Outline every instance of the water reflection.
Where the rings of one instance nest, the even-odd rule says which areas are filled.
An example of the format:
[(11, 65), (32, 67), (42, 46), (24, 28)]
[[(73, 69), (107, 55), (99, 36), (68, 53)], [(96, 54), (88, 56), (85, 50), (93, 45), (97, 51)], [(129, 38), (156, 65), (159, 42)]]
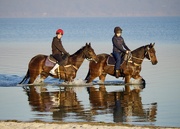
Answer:
[(132, 90), (130, 86), (125, 86), (123, 90), (119, 91), (108, 92), (107, 93), (106, 88), (103, 84), (102, 86), (99, 86), (99, 88), (91, 87), (88, 88), (90, 102), (92, 107), (92, 110), (98, 111), (99, 110), (103, 110), (108, 108), (113, 110), (108, 110), (110, 111), (105, 113), (109, 114), (107, 113), (112, 113), (113, 115), (113, 121), (116, 122), (151, 122), (155, 121), (157, 108), (157, 103), (153, 103), (148, 105), (148, 108), (144, 108), (141, 99), (140, 94), (141, 90), (145, 87), (140, 86), (136, 86)]
[(80, 103), (77, 98), (77, 96), (72, 87), (66, 87), (57, 89), (54, 91), (47, 91), (49, 90), (45, 87), (41, 86), (29, 86), (31, 87), (26, 87), (25, 90), (27, 92), (29, 104), (31, 106), (32, 110), (32, 111), (47, 112), (52, 112), (53, 114), (52, 113), (53, 120), (63, 120), (64, 117), (67, 117), (67, 113), (72, 112), (76, 113), (78, 117), (83, 110), (83, 106)]
[[(82, 93), (90, 97), (86, 98), (78, 98), (76, 92), (73, 87), (58, 87), (53, 88), (51, 86), (50, 90), (45, 86), (30, 86), (25, 88), (28, 98), (29, 104), (33, 112), (38, 112), (37, 115), (41, 113), (41, 117), (47, 117), (42, 115), (44, 111), (50, 113), (52, 117), (52, 121), (71, 121), (75, 122), (80, 121), (96, 121), (129, 123), (134, 122), (152, 122), (156, 121), (157, 103), (146, 104), (146, 105), (142, 104), (142, 99), (140, 94), (144, 87), (140, 85), (132, 86), (120, 86), (116, 86), (116, 90), (112, 91), (107, 90), (112, 86), (98, 85), (100, 86), (83, 87)], [(98, 116), (103, 116), (106, 120), (98, 120)], [(79, 100), (85, 99), (86, 105)]]

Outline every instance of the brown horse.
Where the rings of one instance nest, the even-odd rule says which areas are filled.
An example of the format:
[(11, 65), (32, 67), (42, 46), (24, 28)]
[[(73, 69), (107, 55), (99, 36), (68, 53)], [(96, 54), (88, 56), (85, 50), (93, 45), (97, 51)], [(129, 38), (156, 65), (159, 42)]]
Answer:
[(40, 54), (33, 57), (30, 61), (28, 66), (28, 70), (26, 75), (22, 81), (19, 84), (25, 83), (28, 78), (29, 80), (28, 84), (35, 83), (39, 83), (45, 81), (43, 80), (49, 76), (49, 75), (55, 78), (58, 78), (64, 80), (68, 82), (73, 81), (73, 80), (76, 76), (76, 74), (78, 70), (82, 63), (83, 63), (84, 59), (96, 61), (97, 56), (96, 55), (90, 43), (86, 43), (86, 45), (73, 54), (68, 57), (68, 60), (67, 65), (63, 66), (59, 66), (59, 67), (56, 71), (57, 75), (55, 76), (54, 76), (48, 73), (52, 69), (53, 65), (52, 67), (45, 66), (45, 62), (48, 56), (46, 55), (40, 55)]
[[(142, 63), (144, 59), (145, 58), (149, 59), (152, 63), (154, 65), (158, 63), (156, 56), (156, 52), (154, 48), (155, 42), (154, 44), (150, 43), (149, 45), (143, 46), (138, 48), (131, 52), (131, 56), (128, 60), (123, 62), (121, 66), (121, 67), (123, 70), (124, 76), (122, 74), (121, 77), (126, 77), (125, 78), (125, 83), (130, 83), (130, 78), (139, 79), (145, 84), (145, 80), (140, 76), (141, 66)], [(97, 77), (99, 77), (100, 81), (103, 83), (107, 74), (114, 76), (114, 65), (109, 65), (107, 64), (107, 60), (110, 55), (108, 54), (99, 54), (98, 56), (97, 54), (98, 61), (97, 63), (91, 62), (89, 64), (89, 71), (85, 79), (86, 81), (87, 79), (87, 83), (91, 82)]]

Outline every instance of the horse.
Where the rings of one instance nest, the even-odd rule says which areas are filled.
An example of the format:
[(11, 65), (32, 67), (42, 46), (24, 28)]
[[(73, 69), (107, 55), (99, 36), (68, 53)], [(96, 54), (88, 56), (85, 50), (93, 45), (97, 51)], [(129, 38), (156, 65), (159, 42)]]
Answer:
[(49, 73), (53, 66), (50, 67), (45, 65), (45, 62), (48, 57), (49, 56), (40, 54), (35, 56), (31, 59), (29, 63), (27, 72), (25, 76), (21, 82), (18, 84), (22, 84), (24, 83), (29, 79), (28, 85), (34, 83), (32, 84), (42, 83), (49, 75), (55, 78), (58, 78), (65, 81), (66, 82), (72, 82), (75, 77), (77, 72), (84, 60), (85, 59), (89, 60), (90, 61), (96, 61), (97, 56), (96, 55), (93, 48), (91, 47), (91, 43), (86, 43), (85, 46), (84, 46), (76, 52), (68, 57), (67, 64), (64, 66), (59, 66), (59, 68), (55, 70), (57, 74), (58, 75), (52, 75)]
[[(122, 68), (123, 72), (124, 73), (119, 76), (125, 78), (125, 84), (126, 84), (130, 83), (130, 79), (132, 78), (140, 80), (143, 83), (141, 84), (145, 84), (145, 80), (140, 76), (141, 69), (141, 65), (144, 59), (145, 58), (146, 58), (151, 61), (152, 65), (156, 65), (158, 62), (156, 56), (156, 52), (154, 47), (155, 43), (150, 43), (150, 44), (143, 46), (140, 47), (132, 51), (131, 54), (130, 58), (122, 63), (120, 67)], [(104, 54), (99, 54), (97, 55), (98, 61), (97, 63), (90, 61), (89, 66), (89, 70), (87, 75), (85, 79), (87, 83), (89, 83), (93, 81), (96, 77), (99, 77), (100, 82), (103, 83), (104, 83), (107, 74), (108, 74), (112, 76), (115, 76), (114, 71), (114, 64), (112, 65), (108, 65), (107, 63), (107, 59), (111, 56), (108, 54), (102, 53)]]

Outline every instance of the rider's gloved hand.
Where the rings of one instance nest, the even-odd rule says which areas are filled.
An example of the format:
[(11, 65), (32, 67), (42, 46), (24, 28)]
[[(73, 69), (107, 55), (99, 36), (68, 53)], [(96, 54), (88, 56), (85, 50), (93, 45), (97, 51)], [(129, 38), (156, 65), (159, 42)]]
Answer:
[(126, 50), (126, 54), (127, 54), (131, 51)]

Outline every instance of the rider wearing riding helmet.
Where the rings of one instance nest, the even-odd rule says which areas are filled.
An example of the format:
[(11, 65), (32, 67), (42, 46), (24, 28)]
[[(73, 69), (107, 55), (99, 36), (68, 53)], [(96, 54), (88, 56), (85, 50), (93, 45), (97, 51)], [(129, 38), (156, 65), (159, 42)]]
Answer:
[(52, 75), (56, 75), (55, 70), (56, 69), (60, 66), (58, 65), (63, 65), (64, 55), (68, 55), (69, 57), (69, 54), (64, 48), (62, 44), (62, 43), (61, 39), (64, 33), (65, 32), (61, 29), (59, 29), (56, 31), (56, 35), (53, 39), (51, 47), (52, 47), (52, 56), (55, 58), (57, 62), (53, 68), (53, 70), (52, 68), (50, 72)]
[(122, 64), (122, 59), (121, 59), (124, 54), (129, 52), (130, 50), (127, 45), (126, 45), (122, 36), (121, 37), (122, 31), (122, 29), (118, 26), (114, 28), (114, 35), (112, 39), (113, 49), (113, 55), (116, 61), (115, 66), (115, 75), (117, 79), (120, 75), (121, 74), (122, 76), (123, 72), (121, 68), (120, 69), (121, 62)]

